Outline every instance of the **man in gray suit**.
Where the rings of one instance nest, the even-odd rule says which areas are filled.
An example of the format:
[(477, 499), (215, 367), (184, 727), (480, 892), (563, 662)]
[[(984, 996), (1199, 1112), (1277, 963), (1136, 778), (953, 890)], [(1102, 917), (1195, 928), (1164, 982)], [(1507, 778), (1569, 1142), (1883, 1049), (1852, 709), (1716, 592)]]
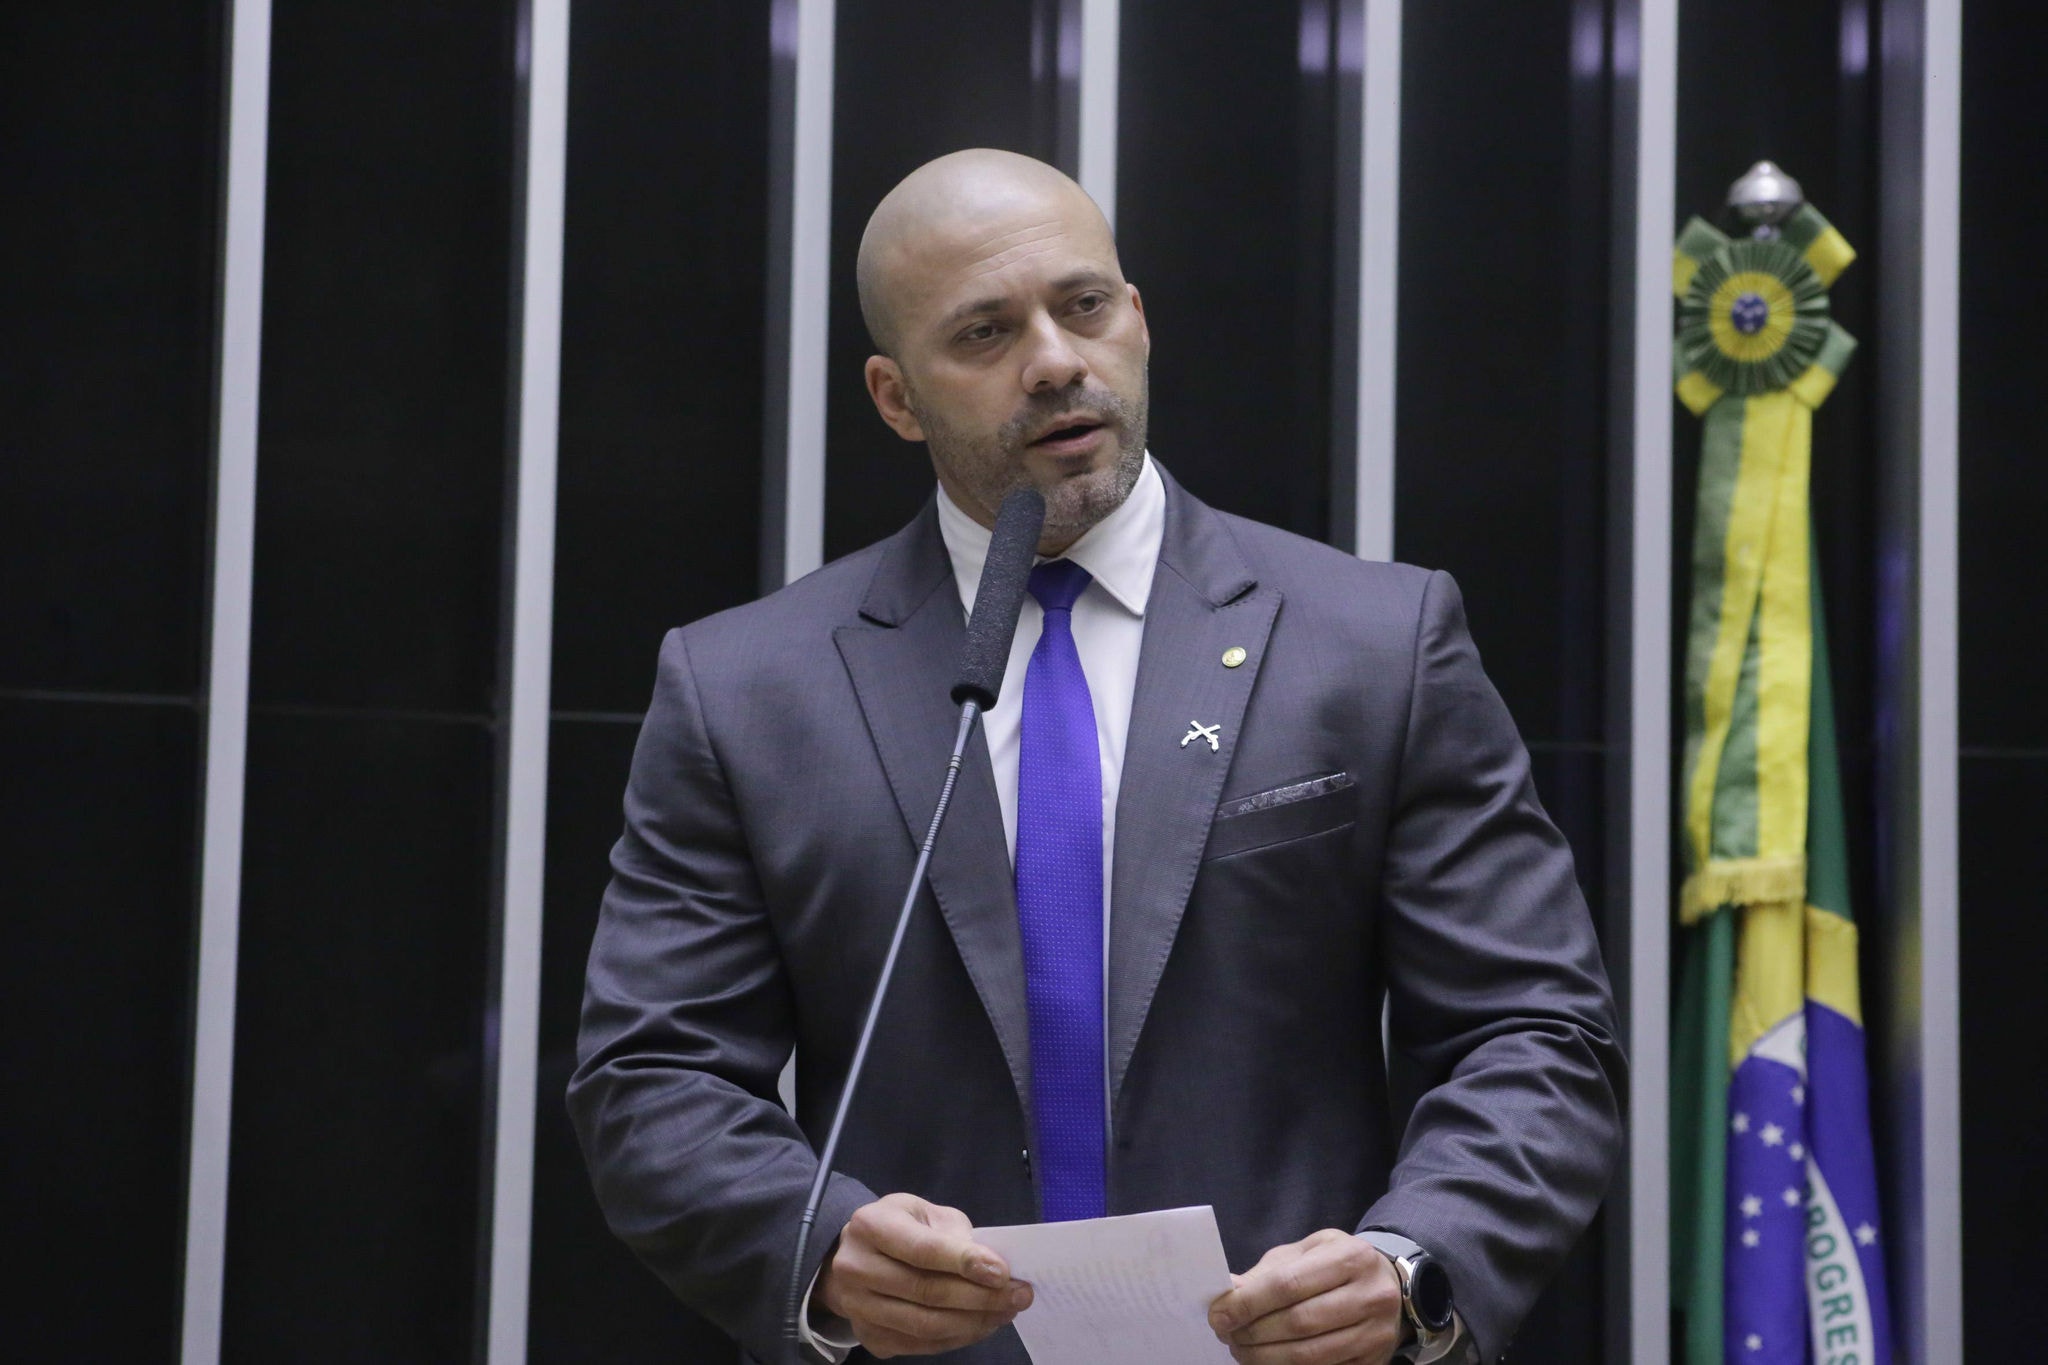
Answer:
[[(969, 151), (921, 167), (882, 202), (861, 245), (861, 305), (877, 345), (867, 386), (886, 423), (929, 448), (940, 489), (906, 529), (761, 601), (669, 633), (626, 796), (626, 822), (592, 951), (571, 1109), (610, 1225), (675, 1292), (763, 1360), (841, 1359), (853, 1349), (1022, 1365), (1012, 1321), (1031, 1296), (972, 1229), (1063, 1216), (1213, 1204), (1237, 1282), (1211, 1306), (1211, 1326), (1244, 1365), (1495, 1358), (1598, 1205), (1619, 1152), (1623, 1071), (1609, 991), (1568, 848), (1539, 805), (1516, 729), (1481, 669), (1449, 577), (1355, 558), (1204, 506), (1146, 454), (1146, 320), (1099, 210), (1058, 171), (1007, 153)], [(1045, 492), (1049, 513), (1002, 697), (965, 765), (804, 1265), (791, 1266), (799, 1212), (945, 765), (956, 718), (947, 696), (996, 505), (1023, 483)], [(1386, 1003), (1391, 1045), (1422, 1085), (1404, 1133), (1393, 1131), (1380, 1021)], [(799, 1346), (782, 1322), (791, 1271), (808, 1287)], [(796, 1118), (775, 1097), (792, 1047), (799, 1058)]]

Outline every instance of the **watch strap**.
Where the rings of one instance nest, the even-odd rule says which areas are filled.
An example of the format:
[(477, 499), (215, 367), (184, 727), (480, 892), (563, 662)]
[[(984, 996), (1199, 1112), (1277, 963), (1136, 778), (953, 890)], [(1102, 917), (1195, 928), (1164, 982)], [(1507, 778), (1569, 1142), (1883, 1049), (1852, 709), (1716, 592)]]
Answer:
[(1367, 1229), (1358, 1234), (1391, 1259), (1401, 1259), (1423, 1254), (1424, 1248), (1409, 1238), (1385, 1229)]

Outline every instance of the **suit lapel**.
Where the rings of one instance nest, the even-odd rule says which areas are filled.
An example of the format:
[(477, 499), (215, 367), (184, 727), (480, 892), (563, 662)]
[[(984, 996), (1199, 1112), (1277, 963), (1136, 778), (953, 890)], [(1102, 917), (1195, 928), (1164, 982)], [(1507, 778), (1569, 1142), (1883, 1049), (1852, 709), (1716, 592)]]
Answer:
[[(959, 714), (946, 694), (964, 639), (964, 620), (932, 503), (887, 545), (860, 611), (866, 623), (839, 628), (833, 633), (913, 846), (922, 843), (942, 785)], [(978, 733), (971, 738), (944, 828), (934, 848), (928, 880), (949, 931), (998, 1037), (1028, 1123), (1029, 1119), (1028, 1021), (1021, 942), (1011, 867), (986, 743)]]
[[(1118, 802), (1110, 920), (1108, 1046), (1112, 1103), (1121, 1087), (1183, 915), (1281, 598), (1278, 590), (1258, 588), (1221, 517), (1168, 479), (1168, 507), (1164, 542), (1149, 601)], [(1241, 666), (1225, 667), (1222, 656), (1235, 646), (1246, 651)], [(1215, 726), (1216, 749), (1193, 728)]]

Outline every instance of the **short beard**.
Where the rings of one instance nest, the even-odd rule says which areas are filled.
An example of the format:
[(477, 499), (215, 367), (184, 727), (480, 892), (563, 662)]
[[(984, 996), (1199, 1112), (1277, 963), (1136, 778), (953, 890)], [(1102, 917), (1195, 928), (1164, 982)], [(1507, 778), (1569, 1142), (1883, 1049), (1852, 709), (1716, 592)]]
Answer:
[(1127, 401), (1109, 389), (1074, 385), (1056, 393), (1031, 394), (1022, 409), (993, 434), (973, 434), (954, 428), (927, 408), (906, 384), (906, 402), (920, 423), (933, 459), (991, 516), (1011, 491), (1032, 485), (1022, 463), (1028, 434), (1069, 412), (1092, 409), (1118, 444), (1115, 456), (1107, 467), (1042, 488), (1047, 507), (1042, 542), (1070, 543), (1124, 504), (1143, 470), (1149, 418), (1148, 376), (1142, 372), (1135, 401)]

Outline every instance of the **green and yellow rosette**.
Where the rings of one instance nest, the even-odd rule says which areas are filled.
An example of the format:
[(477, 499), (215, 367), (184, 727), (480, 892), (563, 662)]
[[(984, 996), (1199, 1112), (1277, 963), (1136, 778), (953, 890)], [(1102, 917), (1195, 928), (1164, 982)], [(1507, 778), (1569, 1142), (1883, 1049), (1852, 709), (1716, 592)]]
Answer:
[(1677, 395), (1696, 416), (1703, 416), (1725, 395), (1744, 397), (1782, 390), (1794, 393), (1810, 410), (1822, 404), (1855, 349), (1855, 341), (1830, 318), (1827, 290), (1856, 255), (1847, 242), (1811, 205), (1801, 205), (1771, 238), (1733, 239), (1696, 216), (1687, 224), (1676, 245), (1673, 282), (1678, 299), (1676, 351)]

